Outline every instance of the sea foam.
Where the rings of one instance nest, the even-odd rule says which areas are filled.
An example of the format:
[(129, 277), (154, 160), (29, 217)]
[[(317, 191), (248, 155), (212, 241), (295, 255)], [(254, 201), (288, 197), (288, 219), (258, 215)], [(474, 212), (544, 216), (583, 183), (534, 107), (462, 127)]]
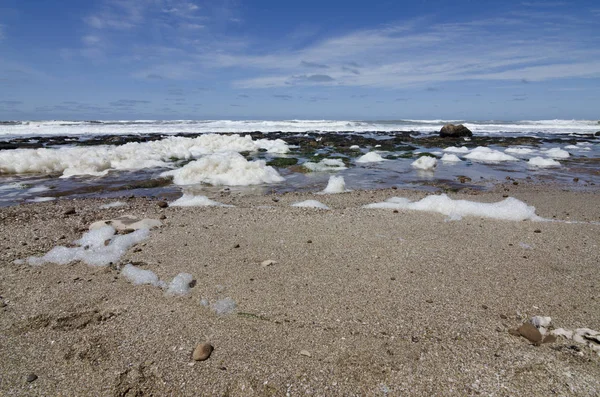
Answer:
[(260, 149), (265, 149), (271, 153), (287, 153), (289, 149), (288, 145), (280, 139), (274, 140), (263, 139), (254, 141), (248, 136), (207, 134), (196, 138), (170, 137), (157, 141), (137, 143), (133, 142), (118, 146), (101, 145), (97, 146), (30, 149), (20, 149), (0, 151), (0, 173), (14, 174), (31, 173), (62, 173), (62, 177), (82, 175), (104, 176), (111, 170), (134, 170), (158, 167), (167, 167), (171, 165), (173, 159), (193, 159), (214, 153), (256, 151)]
[(274, 168), (266, 165), (265, 160), (259, 160), (250, 162), (243, 156), (238, 153), (231, 152), (207, 155), (197, 160), (191, 162), (180, 168), (170, 171), (163, 172), (160, 176), (172, 176), (174, 184), (181, 185), (187, 185), (203, 183), (214, 185), (245, 186), (266, 183), (275, 183), (285, 181)]
[(440, 195), (430, 195), (416, 202), (412, 202), (406, 198), (394, 197), (389, 199), (384, 202), (371, 204), (364, 206), (366, 208), (404, 209), (420, 211), (437, 212), (448, 216), (452, 219), (459, 219), (464, 216), (476, 216), (495, 219), (518, 221), (525, 220), (544, 220), (535, 214), (535, 207), (529, 206), (525, 203), (517, 199), (509, 197), (499, 202), (493, 203), (483, 203), (464, 200), (453, 200), (445, 194)]

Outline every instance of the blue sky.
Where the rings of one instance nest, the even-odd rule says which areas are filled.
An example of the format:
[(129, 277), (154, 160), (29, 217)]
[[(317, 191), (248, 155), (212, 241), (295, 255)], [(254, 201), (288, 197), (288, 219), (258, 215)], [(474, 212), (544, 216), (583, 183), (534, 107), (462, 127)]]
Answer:
[(595, 119), (600, 117), (600, 5), (595, 1), (382, 1), (171, 0), (0, 0), (0, 119), (402, 119)]

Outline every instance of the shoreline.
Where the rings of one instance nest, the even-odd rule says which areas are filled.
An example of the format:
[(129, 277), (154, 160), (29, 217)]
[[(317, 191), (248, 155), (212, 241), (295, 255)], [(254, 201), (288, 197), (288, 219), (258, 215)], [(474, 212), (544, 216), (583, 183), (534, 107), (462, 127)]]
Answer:
[[(0, 367), (4, 368), (0, 390), (6, 395), (127, 395), (131, 394), (178, 395), (346, 395), (351, 394), (374, 395), (461, 395), (484, 394), (536, 395), (563, 394), (596, 395), (600, 389), (600, 357), (590, 349), (560, 337), (556, 343), (536, 346), (507, 332), (535, 315), (550, 316), (554, 327), (600, 329), (598, 253), (599, 192), (564, 191), (561, 187), (507, 182), (486, 192), (448, 193), (452, 198), (494, 203), (509, 195), (535, 207), (538, 216), (565, 222), (505, 221), (466, 216), (457, 222), (437, 213), (361, 208), (394, 196), (422, 199), (425, 192), (396, 189), (368, 190), (332, 195), (301, 193), (251, 195), (218, 193), (209, 198), (237, 207), (159, 208), (158, 200), (138, 198), (124, 199), (125, 206), (101, 210), (97, 207), (115, 199), (78, 199), (0, 208), (3, 232), (0, 280), (2, 300)], [(77, 262), (66, 265), (18, 266), (12, 261), (46, 253), (53, 247), (77, 240), (92, 222), (128, 214), (155, 219), (165, 216), (162, 227), (151, 231), (149, 239), (128, 250), (118, 264), (96, 268)], [(187, 296), (170, 298), (159, 287), (130, 285), (117, 269), (128, 262), (153, 272), (166, 281), (183, 271), (192, 274), (197, 283)], [(210, 304), (229, 297), (238, 305), (233, 313), (221, 316), (199, 302), (205, 298)], [(189, 357), (196, 344), (208, 341), (216, 348), (207, 361), (195, 362)], [(308, 199), (320, 200), (332, 210), (289, 207), (292, 203)], [(30, 383), (25, 379), (32, 373), (38, 378)], [(270, 266), (260, 266), (266, 260), (276, 261)]]

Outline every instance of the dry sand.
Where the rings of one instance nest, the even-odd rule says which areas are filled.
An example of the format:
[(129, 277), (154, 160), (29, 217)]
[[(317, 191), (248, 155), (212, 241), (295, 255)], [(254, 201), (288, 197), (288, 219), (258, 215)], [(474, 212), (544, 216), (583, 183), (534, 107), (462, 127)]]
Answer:
[[(505, 193), (535, 206), (542, 217), (583, 223), (502, 221), (470, 217), (450, 222), (441, 214), (401, 211), (364, 209), (360, 207), (395, 195), (420, 199), (425, 193), (390, 190), (363, 191), (327, 196), (288, 194), (280, 196), (240, 196), (232, 194), (210, 197), (236, 208), (158, 208), (156, 200), (128, 199), (125, 207), (100, 210), (99, 205), (109, 201), (93, 199), (34, 204), (0, 209), (0, 293), (4, 307), (0, 309), (0, 395), (86, 396), (311, 395), (493, 395), (497, 396), (600, 395), (600, 357), (590, 349), (565, 339), (538, 347), (507, 333), (534, 315), (552, 316), (554, 327), (600, 329), (600, 249), (600, 195), (596, 192), (571, 192), (551, 187), (506, 185), (486, 193), (453, 196), (478, 201), (499, 201)], [(169, 280), (179, 272), (191, 272), (198, 282), (187, 297), (168, 297), (156, 286), (133, 286), (120, 276), (116, 266), (97, 268), (80, 263), (34, 267), (12, 263), (16, 259), (43, 254), (54, 247), (77, 239), (91, 222), (125, 214), (154, 218), (166, 214), (163, 227), (152, 231), (150, 239), (124, 255), (119, 265), (133, 262)], [(204, 298), (212, 302), (228, 296), (238, 303), (235, 314), (219, 315), (199, 302)], [(208, 360), (194, 363), (190, 355), (196, 344), (207, 340), (216, 348)], [(289, 207), (290, 203), (312, 198), (331, 206), (330, 211)], [(267, 258), (277, 262), (270, 267), (260, 266)], [(75, 214), (62, 215), (72, 206)]]

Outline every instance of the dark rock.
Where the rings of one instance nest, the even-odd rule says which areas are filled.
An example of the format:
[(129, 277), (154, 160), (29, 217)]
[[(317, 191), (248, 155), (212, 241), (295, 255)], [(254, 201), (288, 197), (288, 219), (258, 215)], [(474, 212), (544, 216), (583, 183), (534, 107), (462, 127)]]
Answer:
[(600, 131), (597, 131), (595, 134), (595, 136), (600, 136)]
[(66, 215), (72, 215), (76, 213), (76, 212), (75, 208), (69, 208), (65, 210), (63, 214)]
[(38, 379), (38, 377), (37, 375), (32, 373), (27, 376), (26, 381), (29, 383), (33, 382)]
[(165, 220), (167, 218), (166, 215), (162, 214), (159, 218), (161, 220)]
[(472, 137), (472, 132), (468, 128), (461, 124), (459, 125), (449, 124), (445, 124), (440, 131), (440, 137), (444, 138), (448, 137), (452, 138), (463, 137)]
[(169, 206), (167, 202), (165, 201), (159, 201), (157, 204), (158, 207), (161, 208), (167, 208)]

